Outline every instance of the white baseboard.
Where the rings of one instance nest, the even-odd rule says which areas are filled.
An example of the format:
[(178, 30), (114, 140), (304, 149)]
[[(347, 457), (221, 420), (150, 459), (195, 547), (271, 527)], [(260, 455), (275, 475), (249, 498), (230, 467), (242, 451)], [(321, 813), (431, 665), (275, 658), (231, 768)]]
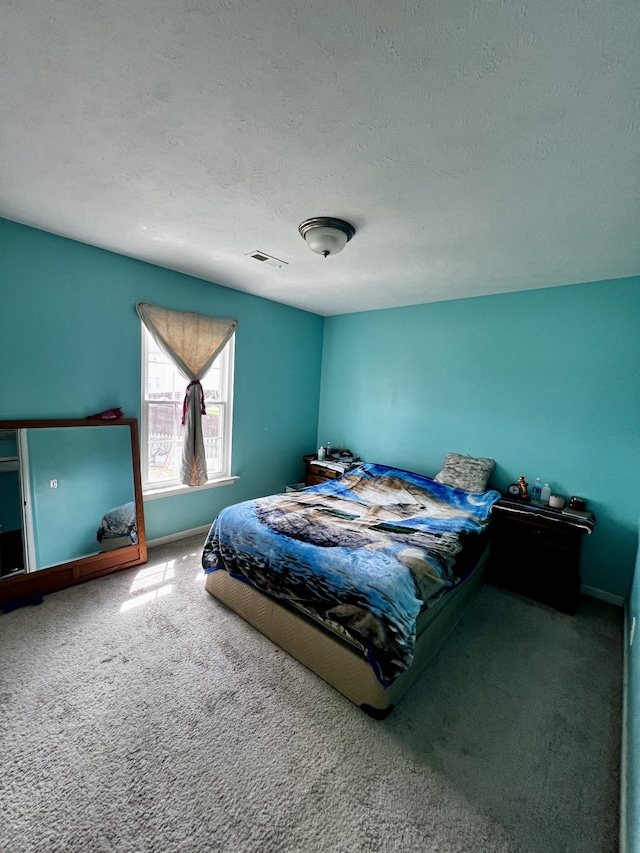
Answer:
[(589, 586), (582, 584), (579, 590), (584, 594), (613, 604), (619, 606), (623, 606), (625, 602), (625, 598), (594, 587)]
[(147, 541), (147, 547), (153, 547), (161, 545), (198, 535), (203, 535), (203, 545), (204, 543), (204, 538), (212, 525), (209, 524), (188, 530), (181, 531), (161, 537)]

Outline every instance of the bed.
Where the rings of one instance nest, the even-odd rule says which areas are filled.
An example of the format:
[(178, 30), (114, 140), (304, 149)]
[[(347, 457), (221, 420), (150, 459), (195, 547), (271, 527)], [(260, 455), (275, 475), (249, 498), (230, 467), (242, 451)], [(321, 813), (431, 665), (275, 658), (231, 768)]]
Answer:
[(135, 502), (133, 501), (108, 510), (102, 518), (96, 536), (103, 552), (117, 549), (138, 543), (137, 522)]
[(215, 518), (204, 545), (202, 561), (206, 574), (205, 589), (374, 717), (384, 717), (410, 686), (460, 618), (481, 583), (488, 542), (491, 508), (501, 495), (495, 491), (471, 491), (412, 472), (367, 462), (337, 479), (299, 491), (228, 506)]

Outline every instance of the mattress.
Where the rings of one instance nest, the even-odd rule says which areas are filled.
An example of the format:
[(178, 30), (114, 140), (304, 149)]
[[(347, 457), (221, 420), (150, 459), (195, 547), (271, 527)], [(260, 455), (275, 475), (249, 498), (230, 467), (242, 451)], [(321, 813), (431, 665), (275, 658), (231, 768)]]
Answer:
[(321, 623), (338, 628), (360, 647), (380, 682), (388, 687), (412, 664), (418, 616), (425, 610), (430, 610), (455, 587), (479, 558), (488, 537), (492, 504), (501, 496), (496, 492), (471, 493), (442, 484), (426, 476), (374, 463), (365, 463), (336, 481), (328, 481), (298, 494), (274, 495), (225, 507), (215, 518), (203, 548), (203, 566), (206, 573), (224, 572), (285, 604), (298, 608)]
[(119, 536), (108, 538), (107, 537), (103, 538), (100, 544), (101, 550), (102, 552), (106, 552), (120, 549), (121, 548), (130, 546), (132, 544), (137, 544), (132, 541), (131, 537), (127, 535), (128, 536)]
[(306, 615), (222, 571), (211, 572), (206, 576), (205, 587), (207, 591), (370, 715), (379, 718), (385, 717), (418, 677), (460, 619), (481, 585), (488, 548), (468, 575), (433, 605), (419, 614), (413, 664), (386, 688), (378, 679), (362, 652), (329, 628), (314, 621)]

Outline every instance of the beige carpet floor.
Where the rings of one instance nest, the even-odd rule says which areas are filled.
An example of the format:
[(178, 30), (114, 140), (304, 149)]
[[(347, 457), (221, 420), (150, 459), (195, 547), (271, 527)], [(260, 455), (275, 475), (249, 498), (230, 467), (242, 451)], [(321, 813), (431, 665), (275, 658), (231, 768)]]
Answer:
[(0, 616), (1, 850), (5, 853), (73, 853), (207, 851), (341, 851), (423, 851), (427, 853), (613, 853), (617, 848), (619, 754), (622, 669), (622, 613), (618, 608), (585, 598), (575, 618), (486, 586), (419, 681), (386, 721), (374, 721), (207, 594), (199, 565), (202, 540), (195, 538), (152, 549), (148, 565), (47, 596), (43, 604)]

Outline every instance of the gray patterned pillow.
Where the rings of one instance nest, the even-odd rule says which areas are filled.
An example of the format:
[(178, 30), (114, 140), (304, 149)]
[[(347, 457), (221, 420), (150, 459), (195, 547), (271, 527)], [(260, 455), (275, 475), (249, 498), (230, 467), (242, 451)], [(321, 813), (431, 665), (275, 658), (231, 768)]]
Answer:
[(445, 456), (444, 467), (434, 478), (437, 482), (445, 484), (474, 493), (481, 492), (485, 490), (490, 475), (495, 465), (495, 460), (487, 458), (475, 458), (454, 453), (450, 453)]

